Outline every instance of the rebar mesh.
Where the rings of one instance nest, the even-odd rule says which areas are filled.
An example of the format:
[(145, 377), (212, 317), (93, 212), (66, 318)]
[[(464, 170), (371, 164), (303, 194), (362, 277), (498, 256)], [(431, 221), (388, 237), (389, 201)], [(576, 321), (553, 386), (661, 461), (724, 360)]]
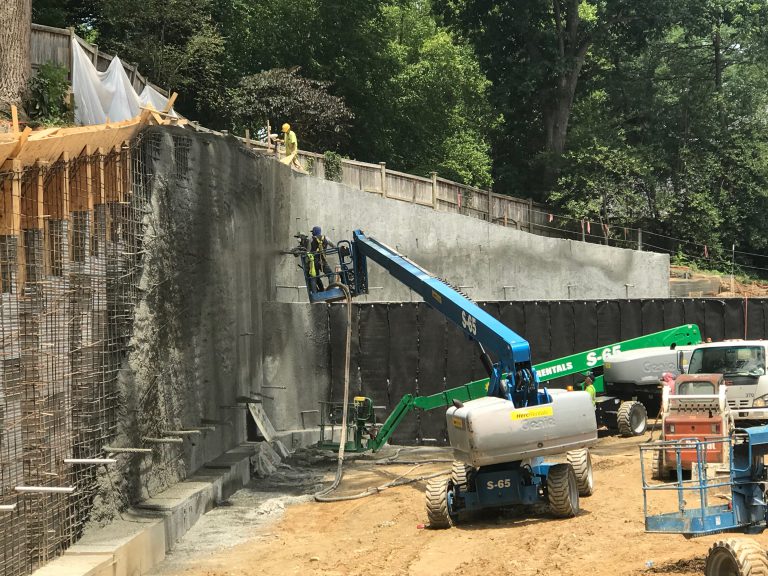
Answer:
[[(0, 171), (0, 193), (3, 197), (0, 216), (0, 505), (17, 505), (14, 511), (0, 511), (0, 571), (5, 576), (23, 576), (58, 555), (80, 537), (99, 485), (99, 465), (65, 465), (64, 458), (99, 458), (117, 432), (119, 402), (117, 380), (132, 331), (133, 311), (139, 297), (143, 227), (149, 187), (142, 162), (141, 137), (128, 146), (62, 159), (54, 163)], [(17, 493), (16, 486), (75, 487), (71, 494)]]

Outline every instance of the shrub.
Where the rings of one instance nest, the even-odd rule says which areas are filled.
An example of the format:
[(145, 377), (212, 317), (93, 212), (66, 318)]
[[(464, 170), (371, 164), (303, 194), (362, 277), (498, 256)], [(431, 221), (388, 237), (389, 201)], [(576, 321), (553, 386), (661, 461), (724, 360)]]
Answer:
[(325, 179), (337, 182), (342, 182), (342, 158), (338, 153), (331, 151), (326, 151), (324, 154)]

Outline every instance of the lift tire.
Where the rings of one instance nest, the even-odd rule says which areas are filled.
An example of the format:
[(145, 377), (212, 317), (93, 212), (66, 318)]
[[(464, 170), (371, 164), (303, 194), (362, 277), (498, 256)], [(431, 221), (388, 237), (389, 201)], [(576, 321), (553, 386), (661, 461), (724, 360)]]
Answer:
[(463, 491), (469, 490), (469, 484), (472, 482), (474, 473), (474, 468), (460, 461), (452, 461), (451, 479), (456, 486), (460, 486)]
[(587, 497), (592, 495), (594, 491), (594, 487), (591, 456), (587, 448), (569, 451), (566, 456), (568, 462), (572, 467), (576, 476), (579, 495), (581, 497)]
[(715, 542), (709, 550), (706, 561), (705, 570), (705, 576), (768, 576), (768, 557), (762, 547), (752, 540), (744, 538), (732, 538)]
[(617, 415), (617, 423), (619, 434), (623, 437), (641, 436), (646, 430), (647, 426), (647, 413), (643, 404), (636, 401), (623, 401), (620, 406)]
[(451, 528), (452, 522), (448, 509), (448, 493), (450, 480), (437, 478), (429, 481), (426, 490), (426, 509), (430, 528), (440, 529)]
[(579, 493), (577, 479), (572, 466), (567, 463), (550, 465), (547, 477), (547, 496), (551, 512), (555, 517), (562, 518), (567, 518), (576, 516), (579, 511)]

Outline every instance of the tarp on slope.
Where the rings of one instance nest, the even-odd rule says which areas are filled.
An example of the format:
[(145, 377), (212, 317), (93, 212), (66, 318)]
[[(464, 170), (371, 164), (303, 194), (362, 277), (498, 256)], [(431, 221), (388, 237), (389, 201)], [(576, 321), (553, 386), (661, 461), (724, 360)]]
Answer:
[(77, 40), (73, 37), (72, 44), (73, 63), (72, 68), (72, 87), (75, 105), (75, 122), (80, 125), (89, 125), (102, 124), (107, 121), (116, 122), (127, 120), (139, 115), (141, 106), (151, 106), (157, 110), (164, 110), (168, 102), (167, 98), (148, 85), (144, 89), (141, 94), (137, 94), (130, 81), (119, 58), (115, 55), (106, 71), (99, 73)]

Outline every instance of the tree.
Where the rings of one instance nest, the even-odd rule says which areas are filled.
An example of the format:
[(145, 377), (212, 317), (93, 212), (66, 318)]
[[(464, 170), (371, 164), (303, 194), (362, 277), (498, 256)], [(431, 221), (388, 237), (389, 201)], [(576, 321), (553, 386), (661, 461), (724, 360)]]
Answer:
[(19, 104), (30, 73), (30, 54), (29, 50), (31, 29), (31, 0), (4, 0), (0, 5), (0, 53), (0, 109), (8, 109), (11, 104)]
[(101, 0), (100, 16), (96, 25), (100, 48), (130, 62), (137, 62), (140, 69), (152, 82), (180, 93), (177, 109), (216, 129), (227, 125), (218, 118), (224, 92), (222, 76), (226, 56), (224, 40), (213, 17), (213, 0)]
[(229, 106), (234, 129), (240, 133), (246, 128), (255, 131), (265, 126), (268, 119), (273, 127), (277, 127), (288, 121), (299, 137), (301, 148), (321, 151), (338, 149), (349, 138), (348, 130), (354, 117), (342, 99), (328, 93), (328, 83), (304, 78), (298, 75), (299, 70), (274, 69), (244, 77), (236, 88), (229, 90)]
[(544, 199), (556, 180), (562, 155), (566, 149), (570, 118), (582, 72), (594, 43), (611, 37), (640, 42), (652, 36), (656, 29), (650, 22), (658, 22), (667, 9), (664, 2), (632, 0), (605, 2), (601, 0), (508, 0), (501, 2), (486, 0), (437, 0), (436, 8), (450, 26), (473, 43), (483, 68), (494, 87), (490, 99), (504, 116), (503, 130), (497, 135), (494, 152), (497, 178), (510, 193), (528, 194)]

